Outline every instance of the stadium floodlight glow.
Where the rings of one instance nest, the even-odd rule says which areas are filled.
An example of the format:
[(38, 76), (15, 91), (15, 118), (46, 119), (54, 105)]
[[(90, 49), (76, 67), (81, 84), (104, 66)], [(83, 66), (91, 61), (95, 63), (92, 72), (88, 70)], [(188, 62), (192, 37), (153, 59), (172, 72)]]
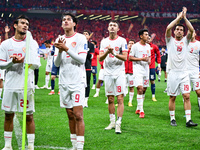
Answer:
[(88, 17), (90, 17), (95, 16), (93, 14)]
[(99, 18), (99, 20), (104, 19), (108, 17), (110, 17), (110, 15), (109, 15)]
[(79, 15), (75, 18), (78, 18), (84, 15), (82, 14)]
[(12, 13), (10, 13), (9, 16), (10, 18), (12, 15)]
[(126, 15), (124, 16), (119, 18), (122, 19), (128, 17), (128, 15)]
[(88, 18), (86, 17), (83, 18), (84, 20)]
[(191, 19), (188, 21), (193, 22), (197, 22), (199, 20), (197, 19)]
[(119, 15), (115, 15), (117, 16), (113, 16), (115, 17), (119, 17)]
[(4, 15), (4, 13), (2, 13), (1, 17), (5, 16)]
[(103, 15), (100, 15), (96, 16), (92, 18), (89, 19), (91, 20), (101, 17)]
[(135, 18), (139, 17), (137, 16), (139, 15), (135, 16), (134, 16), (123, 19), (121, 20), (123, 21)]

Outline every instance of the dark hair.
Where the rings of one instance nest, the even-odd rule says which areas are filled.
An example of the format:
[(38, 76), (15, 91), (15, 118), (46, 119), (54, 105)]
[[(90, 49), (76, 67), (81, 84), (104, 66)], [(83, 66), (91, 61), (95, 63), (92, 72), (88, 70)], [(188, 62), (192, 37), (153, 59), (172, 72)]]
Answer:
[(185, 32), (185, 26), (184, 25), (179, 23), (180, 24), (176, 24), (175, 27), (175, 28), (174, 31), (178, 25), (179, 26), (183, 27), (183, 31)]
[(149, 32), (148, 29), (141, 29), (138, 33), (139, 35), (139, 39), (141, 34), (142, 36), (144, 32)]
[(114, 23), (118, 24), (118, 28), (120, 26), (118, 21), (114, 20), (110, 20), (109, 23), (110, 25), (111, 22)]
[(135, 40), (134, 39), (130, 39), (129, 42), (132, 41), (135, 43)]
[(94, 39), (93, 41), (90, 42), (93, 42), (96, 46), (97, 44), (97, 43)]
[(76, 28), (76, 26), (78, 22), (76, 16), (70, 13), (63, 13), (61, 18), (61, 22), (62, 21), (64, 17), (68, 15), (69, 17), (70, 15), (73, 21), (76, 25), (74, 27), (74, 31)]
[(83, 33), (86, 32), (90, 35), (92, 33), (88, 30), (84, 30)]
[(21, 14), (23, 15), (19, 15), (16, 19), (13, 24), (14, 31), (15, 31), (14, 24), (18, 24), (20, 18), (21, 19), (26, 19), (30, 24), (30, 22), (29, 18), (25, 15)]
[(50, 40), (47, 40), (43, 43), (50, 44), (51, 43)]

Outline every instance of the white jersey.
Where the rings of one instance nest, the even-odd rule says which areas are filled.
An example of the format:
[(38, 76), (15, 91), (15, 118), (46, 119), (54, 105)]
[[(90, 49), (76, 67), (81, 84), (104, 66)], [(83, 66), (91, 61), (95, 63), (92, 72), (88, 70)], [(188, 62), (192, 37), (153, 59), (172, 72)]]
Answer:
[[(126, 74), (125, 73), (125, 68), (124, 61), (120, 60), (112, 55), (113, 54), (108, 54), (104, 61), (104, 75), (117, 75), (117, 76), (122, 73)], [(112, 40), (108, 37), (106, 38), (101, 41), (100, 52), (106, 52), (107, 50), (106, 46), (107, 48), (110, 44), (110, 47), (114, 49), (114, 54), (120, 54), (120, 51), (124, 52), (128, 52), (127, 45), (127, 43), (125, 39), (119, 36), (116, 39)]]
[[(59, 84), (64, 84), (71, 88), (76, 88), (81, 85), (79, 84), (85, 84), (86, 86), (86, 79), (85, 64), (81, 64), (74, 60), (68, 53), (64, 52), (62, 52), (61, 55), (61, 59), (59, 77)], [(84, 53), (87, 55), (88, 46), (87, 45), (87, 41), (85, 36), (79, 33), (75, 33), (73, 36), (69, 37), (67, 37), (64, 35), (56, 39), (55, 43), (57, 43), (58, 39), (60, 38), (64, 38), (66, 42), (66, 46), (75, 53), (78, 54)], [(55, 61), (57, 56), (59, 52), (59, 51), (56, 47), (54, 57), (54, 61)]]
[(47, 54), (47, 60), (48, 62), (52, 62), (53, 60), (53, 56), (51, 54), (53, 47), (49, 47), (51, 48), (46, 48)]
[[(8, 57), (11, 55), (17, 55), (22, 57), (25, 56), (26, 46), (26, 39), (21, 40), (17, 40), (13, 37), (9, 39), (2, 42), (0, 50), (0, 61), (5, 62), (9, 62), (13, 60)], [(18, 63), (14, 64), (10, 67), (6, 69), (6, 77), (4, 87), (5, 91), (7, 89), (24, 89), (24, 85), (25, 69), (25, 63)], [(31, 40), (30, 49), (30, 53), (32, 57), (29, 59), (33, 62), (37, 62), (33, 65), (39, 67), (40, 65), (40, 60), (39, 56), (38, 51), (39, 46), (35, 40)], [(28, 82), (28, 89), (34, 89), (34, 71), (31, 69), (29, 69)]]
[[(132, 46), (131, 49), (129, 56), (134, 56), (132, 57), (139, 58), (150, 57), (151, 55), (151, 48), (149, 44), (142, 45), (140, 42), (138, 42)], [(148, 62), (144, 61), (133, 61), (133, 70), (135, 70), (134, 72), (134, 76), (140, 75), (145, 76), (149, 76), (149, 66)]]
[(184, 37), (179, 41), (178, 41), (174, 38), (172, 36), (170, 37), (166, 37), (166, 42), (168, 53), (167, 70), (169, 73), (169, 70), (173, 70), (182, 71), (187, 70), (186, 63), (187, 65), (187, 54), (189, 42), (191, 40), (189, 40), (185, 37)]
[(189, 49), (188, 48), (187, 61), (187, 69), (191, 70), (192, 69), (197, 69), (198, 71), (199, 67), (199, 58), (200, 46), (200, 42), (196, 40), (195, 42), (190, 42), (188, 47)]

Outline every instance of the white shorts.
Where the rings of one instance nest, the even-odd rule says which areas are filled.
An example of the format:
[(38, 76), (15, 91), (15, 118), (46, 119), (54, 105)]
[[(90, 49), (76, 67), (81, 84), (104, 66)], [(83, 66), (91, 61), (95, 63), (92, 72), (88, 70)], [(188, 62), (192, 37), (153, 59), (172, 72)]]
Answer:
[(104, 76), (105, 86), (105, 90), (106, 96), (108, 95), (112, 95), (117, 96), (123, 94), (125, 98), (126, 94), (126, 90), (125, 89), (126, 85), (126, 81), (125, 74), (121, 74), (118, 76)]
[(135, 75), (134, 76), (134, 82), (135, 80), (134, 86), (136, 87), (141, 86), (145, 87), (149, 87), (149, 76)]
[[(24, 90), (4, 90), (3, 97), (2, 106), (1, 108), (7, 112), (23, 112), (24, 94)], [(34, 95), (34, 91), (32, 90), (28, 90), (27, 97), (27, 107), (26, 111), (29, 112), (35, 112)]]
[(190, 93), (190, 85), (189, 76), (187, 71), (178, 71), (180, 72), (176, 71), (170, 70), (168, 74), (167, 87), (167, 94), (171, 96), (176, 96), (180, 94), (180, 91), (182, 94), (186, 93)]
[(85, 88), (84, 84), (80, 84), (80, 86), (78, 86), (78, 87), (74, 89), (70, 89), (68, 85), (61, 84), (59, 85), (60, 93), (60, 107), (63, 108), (73, 108), (75, 106), (82, 106), (84, 105), (85, 93)]
[(104, 80), (104, 69), (100, 69), (99, 74), (99, 80), (105, 81)]
[(133, 74), (126, 74), (126, 85), (129, 87), (134, 87), (134, 78)]
[(5, 74), (5, 70), (1, 70), (0, 68), (0, 79), (4, 80)]
[(53, 64), (52, 59), (51, 61), (47, 61), (46, 70), (46, 72), (51, 72), (52, 68), (52, 62)]
[(188, 70), (190, 81), (191, 82), (193, 83), (193, 88), (196, 92), (196, 90), (200, 89), (200, 83), (199, 74), (199, 70)]

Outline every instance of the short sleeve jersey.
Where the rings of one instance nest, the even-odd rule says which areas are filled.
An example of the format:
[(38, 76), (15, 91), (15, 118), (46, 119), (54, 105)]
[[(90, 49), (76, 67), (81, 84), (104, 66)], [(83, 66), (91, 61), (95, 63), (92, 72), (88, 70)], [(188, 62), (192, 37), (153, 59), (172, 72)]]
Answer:
[(188, 48), (189, 48), (188, 50), (187, 63), (187, 67), (188, 69), (197, 68), (198, 70), (199, 66), (199, 58), (200, 46), (200, 42), (196, 40), (195, 42), (190, 42)]
[(168, 53), (167, 69), (168, 71), (171, 70), (178, 70), (183, 71), (187, 69), (186, 65), (187, 61), (187, 53), (188, 49), (189, 41), (186, 37), (184, 37), (179, 41), (177, 40), (171, 36), (172, 37), (166, 37), (166, 42)]
[[(125, 75), (125, 68), (124, 61), (120, 60), (112, 55), (113, 54), (108, 54), (104, 61), (104, 75), (118, 75), (123, 72)], [(104, 39), (101, 41), (100, 52), (106, 52), (107, 50), (107, 48), (110, 44), (110, 47), (114, 49), (114, 54), (120, 54), (122, 52), (128, 52), (127, 45), (127, 43), (125, 39), (119, 36), (116, 39), (112, 40), (108, 37)]]
[[(142, 45), (140, 42), (138, 42), (132, 46), (131, 49), (129, 56), (131, 57), (132, 56), (138, 58), (150, 57), (151, 55), (151, 48), (149, 44)], [(134, 73), (134, 75), (140, 74), (141, 75), (146, 76), (146, 72), (147, 73), (149, 69), (149, 65), (148, 62), (144, 61), (133, 61), (133, 70), (135, 70)]]
[[(78, 86), (82, 83), (86, 84), (86, 78), (85, 65), (79, 63), (69, 56), (67, 52), (62, 52), (61, 57), (60, 69), (59, 76), (59, 84), (65, 84), (72, 88), (76, 88)], [(87, 45), (87, 41), (85, 36), (79, 33), (75, 33), (75, 34), (69, 37), (64, 36), (66, 35), (61, 36), (61, 38), (65, 38), (66, 44), (67, 47), (71, 50), (73, 50), (73, 52), (78, 54), (85, 53), (87, 54), (88, 47)], [(59, 51), (56, 47), (54, 57), (56, 57)], [(58, 38), (57, 38), (55, 42), (59, 41), (58, 40)]]

